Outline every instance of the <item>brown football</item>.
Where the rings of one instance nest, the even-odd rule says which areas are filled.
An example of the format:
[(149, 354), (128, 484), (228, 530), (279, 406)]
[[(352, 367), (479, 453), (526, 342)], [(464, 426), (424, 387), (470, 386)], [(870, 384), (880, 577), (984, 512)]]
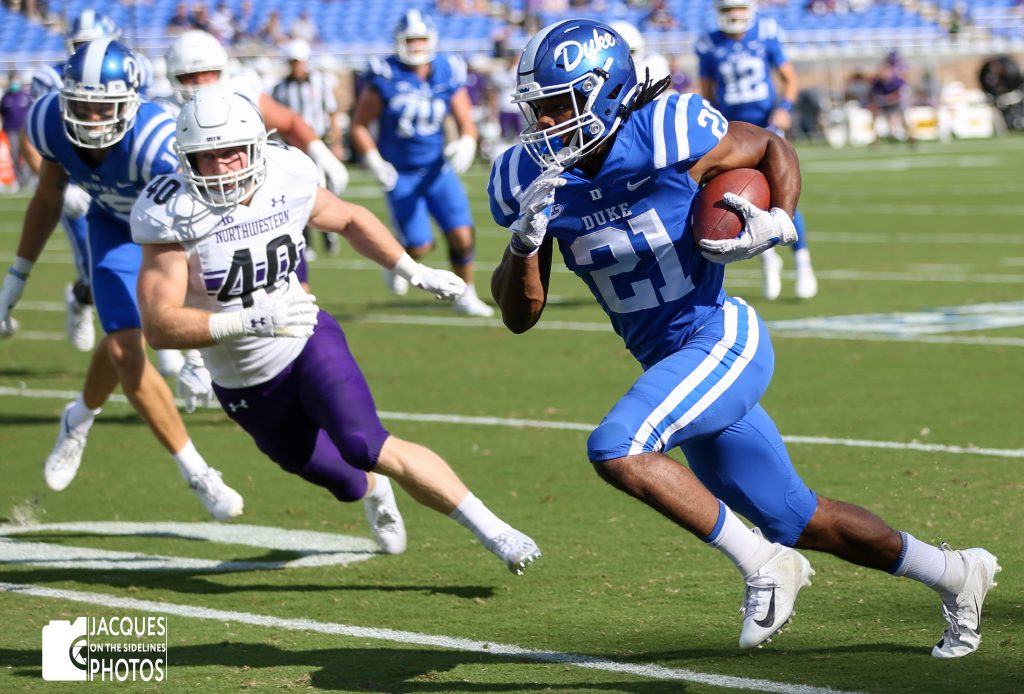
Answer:
[(695, 244), (702, 239), (714, 240), (732, 238), (739, 235), (744, 225), (742, 215), (722, 201), (725, 192), (731, 192), (746, 199), (761, 209), (769, 209), (771, 201), (771, 192), (765, 177), (759, 170), (748, 168), (741, 168), (723, 172), (704, 185), (698, 193), (693, 205), (693, 218), (691, 234)]

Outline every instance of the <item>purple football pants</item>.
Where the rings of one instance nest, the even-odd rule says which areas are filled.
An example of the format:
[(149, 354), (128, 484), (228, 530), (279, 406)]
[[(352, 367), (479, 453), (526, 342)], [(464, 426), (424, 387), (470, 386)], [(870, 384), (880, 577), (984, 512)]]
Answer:
[(279, 374), (265, 383), (246, 388), (230, 389), (214, 385), (214, 390), (226, 413), (252, 436), (259, 449), (285, 470), (329, 490), (341, 501), (353, 501), (363, 498), (367, 488), (367, 472), (375, 466), (382, 446), (389, 434), (380, 421), (368, 385), (347, 345), (343, 331), (336, 320), (326, 312), (320, 311), (316, 330), (298, 357)]

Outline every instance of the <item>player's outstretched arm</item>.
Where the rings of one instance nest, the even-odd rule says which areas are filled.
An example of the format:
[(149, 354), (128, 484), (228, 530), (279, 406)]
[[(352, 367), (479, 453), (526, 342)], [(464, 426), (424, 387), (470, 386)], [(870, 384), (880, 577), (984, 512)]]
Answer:
[(59, 220), (63, 204), (64, 193), (68, 183), (68, 177), (64, 169), (57, 163), (44, 159), (40, 165), (38, 185), (26, 210), (17, 252), (18, 256), (32, 262), (37, 260)]
[(551, 239), (546, 238), (537, 252), (527, 256), (516, 255), (507, 247), (501, 261), (491, 276), (491, 289), (492, 295), (501, 310), (503, 322), (514, 333), (521, 334), (533, 327), (539, 320), (546, 304), (554, 245)]
[(412, 259), (383, 223), (367, 208), (343, 201), (320, 188), (309, 221), (310, 225), (320, 230), (337, 233), (344, 237), (355, 250), (365, 257), (403, 277), (413, 286), (444, 300), (453, 299), (465, 292), (465, 282), (453, 273), (425, 266)]

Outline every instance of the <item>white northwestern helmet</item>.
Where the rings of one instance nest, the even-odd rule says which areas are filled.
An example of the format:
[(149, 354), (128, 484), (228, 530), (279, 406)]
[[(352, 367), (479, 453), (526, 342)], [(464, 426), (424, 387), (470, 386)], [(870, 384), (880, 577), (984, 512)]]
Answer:
[[(263, 183), (266, 177), (265, 147), (267, 139), (266, 127), (260, 110), (250, 99), (224, 85), (212, 85), (199, 89), (183, 107), (177, 121), (175, 150), (180, 160), (183, 175), (192, 194), (215, 207), (233, 207), (249, 198)], [(223, 149), (242, 146), (247, 156), (246, 166), (239, 170), (219, 175), (202, 175), (198, 169), (195, 155), (202, 152)]]
[(757, 9), (757, 0), (715, 0), (715, 8), (718, 27), (723, 32), (729, 34), (743, 34), (753, 26)]
[(200, 30), (190, 30), (181, 34), (169, 48), (166, 54), (167, 76), (181, 104), (188, 101), (201, 86), (183, 85), (179, 78), (183, 75), (205, 72), (219, 72), (218, 81), (223, 81), (226, 77), (229, 64), (228, 54), (217, 38), (207, 32)]
[[(399, 59), (403, 64), (412, 66), (423, 65), (431, 62), (436, 54), (438, 42), (438, 33), (433, 19), (428, 15), (414, 9), (406, 12), (399, 21), (394, 34), (395, 50)], [(426, 39), (426, 44), (416, 50), (410, 50), (407, 42), (411, 39)]]
[(646, 41), (641, 33), (634, 25), (629, 22), (621, 20), (609, 22), (609, 26), (619, 34), (626, 42), (635, 61), (646, 53)]

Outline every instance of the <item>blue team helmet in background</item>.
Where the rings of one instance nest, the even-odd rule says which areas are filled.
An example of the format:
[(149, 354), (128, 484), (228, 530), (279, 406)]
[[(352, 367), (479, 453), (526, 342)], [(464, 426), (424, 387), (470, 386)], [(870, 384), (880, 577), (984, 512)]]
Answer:
[(82, 44), (102, 38), (116, 39), (120, 37), (120, 31), (115, 22), (108, 16), (92, 9), (86, 9), (71, 23), (65, 34), (65, 45), (69, 55), (74, 53)]
[[(403, 64), (414, 66), (428, 64), (436, 55), (438, 40), (438, 32), (431, 16), (418, 10), (414, 9), (406, 12), (400, 20), (395, 30), (394, 38), (396, 55)], [(408, 42), (412, 39), (425, 39), (425, 43), (411, 49)]]
[[(527, 152), (542, 167), (570, 167), (613, 134), (627, 113), (637, 89), (637, 79), (629, 45), (617, 32), (602, 22), (586, 19), (572, 19), (557, 22), (546, 27), (531, 39), (525, 48), (518, 66), (516, 91), (511, 99), (521, 107), (529, 125), (519, 136)], [(573, 117), (560, 124), (544, 129), (538, 127), (536, 105), (538, 101), (562, 95), (572, 95)]]
[(119, 142), (133, 125), (140, 103), (139, 90), (142, 77), (142, 69), (138, 57), (126, 46), (109, 38), (103, 38), (83, 45), (70, 57), (65, 67), (60, 97), (65, 129), (72, 142), (81, 147), (92, 149), (106, 148)]

